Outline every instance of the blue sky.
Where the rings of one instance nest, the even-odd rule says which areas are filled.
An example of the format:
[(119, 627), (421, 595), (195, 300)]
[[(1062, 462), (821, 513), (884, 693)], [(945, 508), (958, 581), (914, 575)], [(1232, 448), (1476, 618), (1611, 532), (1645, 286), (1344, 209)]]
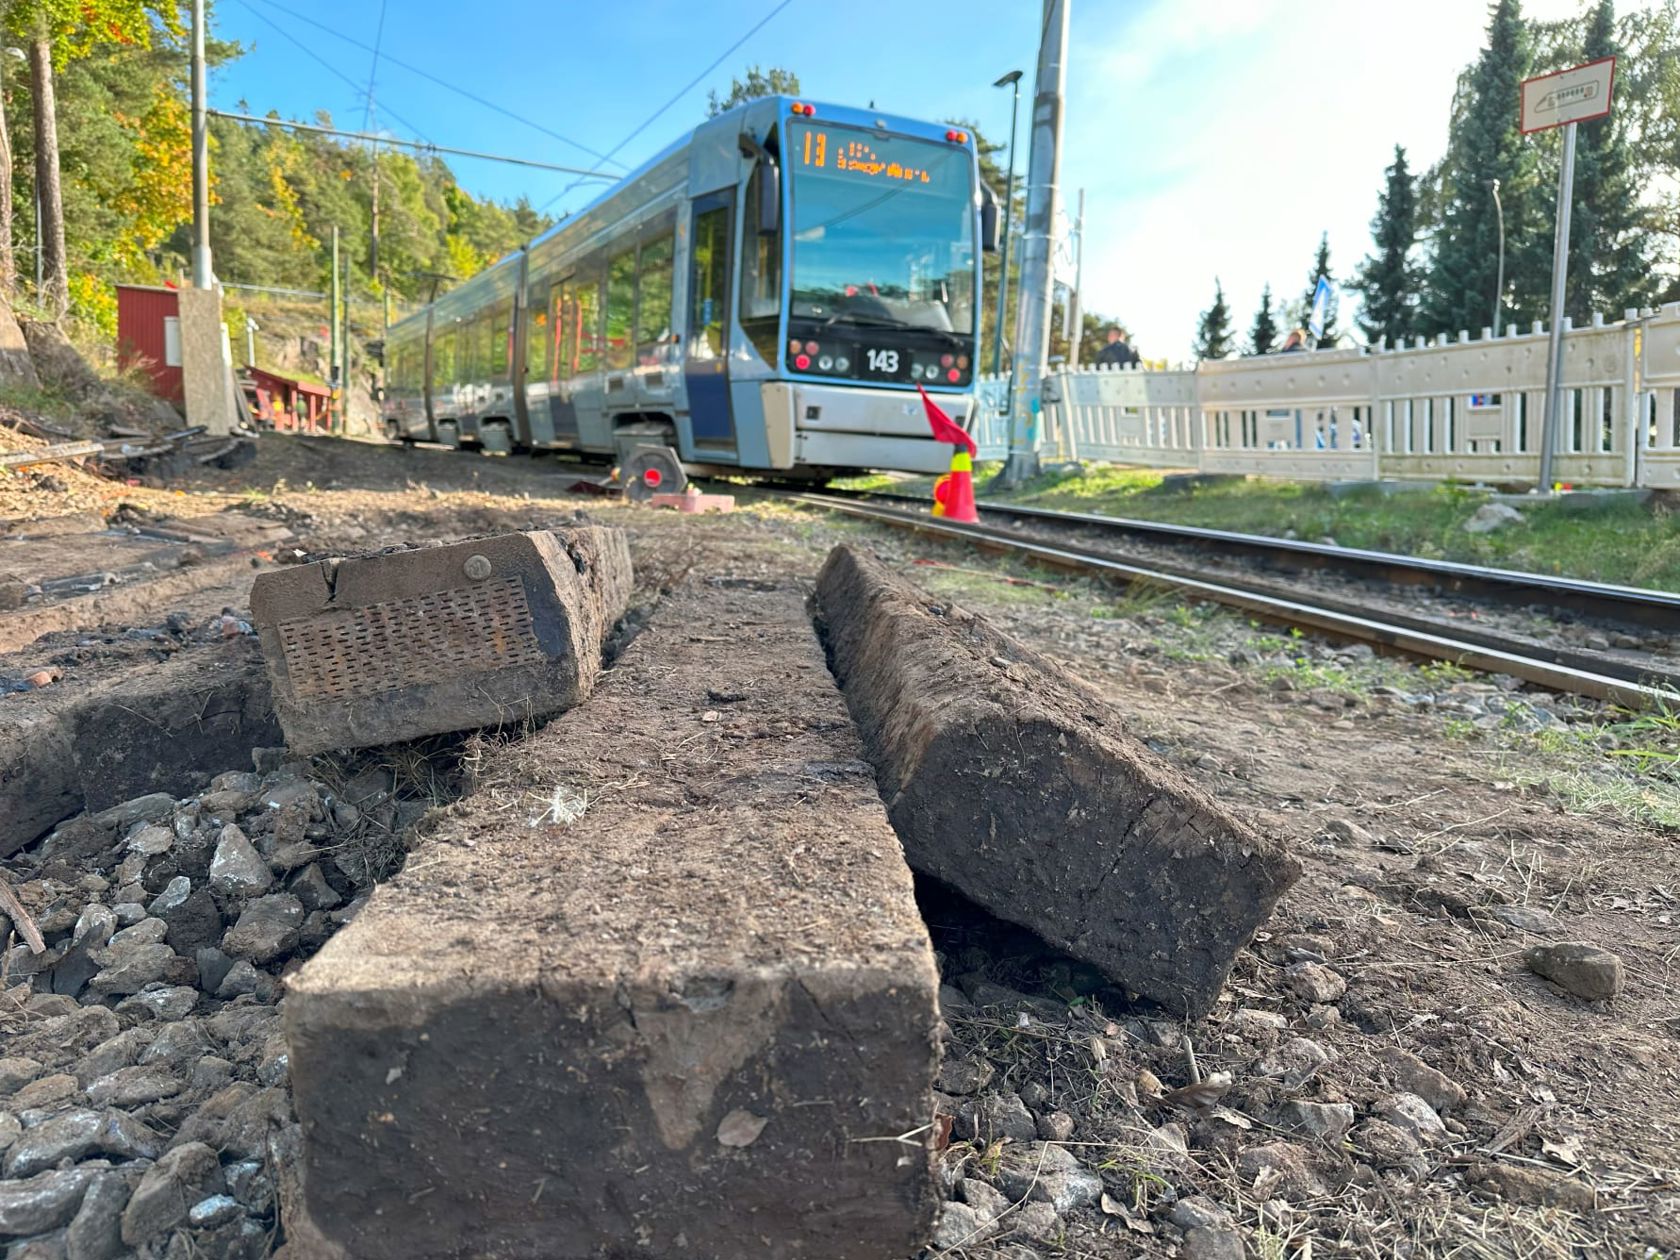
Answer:
[[(1419, 169), (1440, 157), (1455, 77), (1479, 49), (1487, 8), (1476, 0), (1413, 0), (1403, 7), (1362, 0), (1073, 0), (1063, 185), (1070, 209), (1075, 189), (1087, 190), (1086, 308), (1125, 319), (1146, 356), (1182, 359), (1218, 276), (1245, 332), (1268, 279), (1279, 297), (1299, 296), (1321, 231), (1329, 231), (1333, 265), (1345, 275), (1369, 247), (1368, 223), (1394, 143), (1405, 143)], [(247, 55), (213, 74), (212, 104), (308, 119), (325, 108), (340, 126), (362, 128), (373, 55), (302, 20), (310, 20), (490, 99), (604, 154), (775, 8), (779, 0), (613, 0), (587, 4), (572, 0), (388, 0), (380, 36), (381, 0), (216, 0), (215, 34), (242, 43)], [(991, 136), (1008, 136), (1009, 95), (990, 84), (1008, 69), (1023, 69), (1023, 119), (1029, 112), (1040, 7), (1035, 1), (794, 0), (617, 155), (633, 167), (704, 115), (707, 88), (721, 90), (750, 63), (795, 70), (812, 100), (867, 104), (914, 117), (973, 117)], [(566, 164), (593, 165), (588, 153), (470, 102), (385, 60), (377, 74), (377, 127), (388, 134)], [(454, 164), (461, 182), (479, 194), (547, 202), (571, 181), (557, 174), (461, 159)], [(1585, 0), (1527, 0), (1524, 11), (1547, 19), (1579, 11)], [(574, 208), (588, 198), (581, 189), (553, 206)]]

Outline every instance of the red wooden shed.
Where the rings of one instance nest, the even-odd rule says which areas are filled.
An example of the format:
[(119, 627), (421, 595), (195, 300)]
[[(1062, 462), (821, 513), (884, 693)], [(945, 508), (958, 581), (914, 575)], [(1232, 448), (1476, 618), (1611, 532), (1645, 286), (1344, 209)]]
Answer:
[(179, 294), (174, 288), (118, 284), (117, 289), (117, 360), (120, 369), (139, 367), (150, 379), (153, 394), (179, 405), (184, 405), (179, 318)]

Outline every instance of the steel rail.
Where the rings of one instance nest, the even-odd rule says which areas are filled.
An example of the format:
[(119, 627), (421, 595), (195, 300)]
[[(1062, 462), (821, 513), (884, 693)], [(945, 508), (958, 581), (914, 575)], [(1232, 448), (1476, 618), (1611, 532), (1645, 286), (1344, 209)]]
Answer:
[(1505, 673), (1553, 690), (1591, 697), (1636, 710), (1674, 703), (1680, 696), (1680, 679), (1655, 672), (1642, 674), (1618, 662), (1581, 654), (1557, 652), (1478, 631), (1468, 632), (1404, 615), (1375, 612), (1339, 601), (1305, 602), (1297, 595), (1224, 579), (1214, 580), (1176, 568), (1150, 567), (1074, 545), (1061, 545), (996, 527), (958, 525), (914, 511), (821, 494), (789, 492), (786, 498), (822, 509), (1026, 557), (1045, 564), (1119, 580), (1165, 586), (1192, 597), (1235, 608), (1272, 622), (1312, 629), (1336, 637), (1378, 645), (1413, 656), (1446, 661), (1489, 673)]
[[(1088, 527), (1177, 546), (1218, 548), (1222, 552), (1257, 556), (1292, 570), (1335, 569), (1376, 577), (1397, 585), (1426, 585), (1448, 593), (1470, 594), (1518, 605), (1541, 603), (1589, 616), (1672, 631), (1680, 624), (1680, 594), (1649, 589), (1368, 550), (1093, 513), (1072, 512), (985, 500), (979, 504), (982, 514), (1004, 515), (1064, 527)], [(887, 492), (825, 490), (823, 494), (864, 501), (927, 506), (929, 499)]]

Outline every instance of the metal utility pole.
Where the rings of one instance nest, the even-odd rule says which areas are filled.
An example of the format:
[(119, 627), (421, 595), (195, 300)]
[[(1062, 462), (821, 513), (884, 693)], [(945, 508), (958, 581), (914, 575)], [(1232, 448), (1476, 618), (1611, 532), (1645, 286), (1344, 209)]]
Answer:
[(1013, 207), (1013, 184), (1015, 169), (1018, 112), (1020, 93), (1019, 84), (1024, 72), (1016, 69), (995, 80), (994, 87), (1012, 86), (1012, 105), (1002, 249), (992, 356), (992, 370), (994, 374), (1000, 373), (1004, 326), (1006, 322)]
[(340, 434), (348, 433), (352, 366), (352, 349), (350, 317), (353, 261), (350, 252), (346, 251), (344, 259), (343, 297), (342, 318), (343, 322), (340, 342), (343, 360), (341, 422)]
[(1015, 355), (1012, 366), (1009, 456), (1000, 478), (1004, 486), (1017, 486), (1039, 471), (1037, 450), (1044, 381), (1047, 373), (1051, 314), (1054, 299), (1053, 242), (1058, 203), (1061, 145), (1061, 120), (1065, 82), (1070, 0), (1044, 0), (1042, 40), (1038, 64), (1033, 116)]
[(370, 244), (370, 275), (375, 276), (379, 275), (380, 203), (380, 171), (377, 140), (372, 147), (372, 167), (371, 233)]
[(1549, 339), (1547, 402), (1544, 417), (1538, 488), (1543, 494), (1551, 489), (1555, 450), (1563, 424), (1561, 414), (1562, 339), (1567, 281), (1568, 252), (1577, 124), (1571, 121), (1563, 129), (1563, 149), (1554, 247), (1551, 321)]
[(196, 288), (209, 289), (214, 282), (210, 243), (207, 97), (205, 39), (205, 0), (192, 0), (191, 98), (192, 175), (193, 181), (193, 283)]
[(1498, 232), (1498, 253), (1496, 287), (1493, 304), (1492, 335), (1496, 340), (1501, 334), (1502, 303), (1504, 280), (1505, 252), (1505, 229), (1499, 179), (1495, 178), (1491, 182), (1492, 195), (1495, 202)]
[(331, 267), (329, 321), (330, 349), (329, 356), (329, 381), (334, 402), (338, 399), (342, 381), (340, 366), (340, 327), (339, 320), (340, 298), (340, 235), (338, 227), (334, 225), (331, 232)]
[(1085, 211), (1085, 190), (1080, 188), (1077, 198), (1077, 211), (1074, 225), (1075, 239), (1075, 279), (1070, 298), (1068, 318), (1068, 333), (1070, 345), (1068, 357), (1068, 370), (1077, 370), (1080, 365), (1080, 354), (1083, 332), (1082, 328), (1083, 310), (1082, 296), (1084, 215)]

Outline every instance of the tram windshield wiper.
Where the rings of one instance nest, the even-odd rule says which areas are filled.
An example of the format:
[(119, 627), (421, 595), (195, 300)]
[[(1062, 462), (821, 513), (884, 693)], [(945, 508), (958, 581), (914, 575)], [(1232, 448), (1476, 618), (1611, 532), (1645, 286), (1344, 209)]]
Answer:
[(893, 317), (841, 312), (830, 317), (821, 325), (824, 329), (838, 325), (860, 327), (892, 329), (937, 336), (954, 345), (963, 345), (967, 343), (961, 335), (949, 330), (916, 323)]

